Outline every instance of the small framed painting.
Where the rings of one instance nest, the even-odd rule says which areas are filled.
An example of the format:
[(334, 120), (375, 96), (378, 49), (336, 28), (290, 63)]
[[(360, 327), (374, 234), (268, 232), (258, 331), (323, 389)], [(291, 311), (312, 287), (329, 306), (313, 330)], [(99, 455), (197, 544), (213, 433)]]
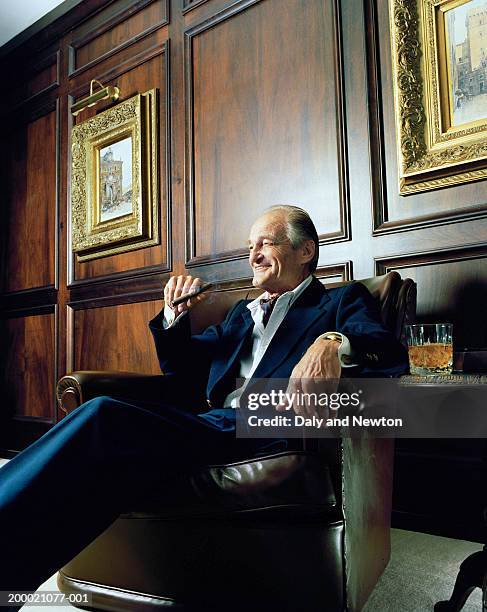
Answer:
[(151, 91), (133, 97), (73, 127), (72, 132), (71, 214), (72, 226), (72, 249), (80, 262), (154, 245), (159, 243), (158, 184), (157, 109), (156, 90)]

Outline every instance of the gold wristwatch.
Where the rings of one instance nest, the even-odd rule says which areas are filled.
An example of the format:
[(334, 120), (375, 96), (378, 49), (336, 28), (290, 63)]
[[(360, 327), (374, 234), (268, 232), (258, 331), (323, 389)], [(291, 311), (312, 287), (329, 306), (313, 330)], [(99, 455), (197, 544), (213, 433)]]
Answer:
[(343, 341), (343, 337), (341, 333), (337, 332), (328, 332), (319, 337), (328, 340), (332, 340), (340, 343), (340, 345)]

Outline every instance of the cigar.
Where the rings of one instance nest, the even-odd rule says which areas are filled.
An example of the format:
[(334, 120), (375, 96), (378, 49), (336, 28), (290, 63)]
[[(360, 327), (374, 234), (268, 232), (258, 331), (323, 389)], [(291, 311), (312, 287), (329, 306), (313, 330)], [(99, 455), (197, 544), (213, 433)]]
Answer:
[(182, 303), (204, 292), (213, 286), (214, 283), (209, 282), (198, 287), (194, 290), (182, 295), (179, 297), (173, 300), (170, 304), (171, 307)]

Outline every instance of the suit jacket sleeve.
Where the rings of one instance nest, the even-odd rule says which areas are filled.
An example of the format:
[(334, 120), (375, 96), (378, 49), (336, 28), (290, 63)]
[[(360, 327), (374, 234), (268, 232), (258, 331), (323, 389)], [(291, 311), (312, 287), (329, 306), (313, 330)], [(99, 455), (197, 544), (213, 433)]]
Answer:
[(379, 310), (376, 302), (368, 290), (361, 283), (357, 282), (348, 286), (341, 297), (337, 310), (336, 321), (338, 331), (346, 335), (349, 340), (354, 353), (354, 361), (358, 361), (359, 365), (354, 375), (374, 376), (398, 376), (405, 373), (408, 368), (408, 360), (406, 348), (383, 326)]
[(164, 374), (189, 374), (207, 380), (211, 363), (218, 351), (224, 328), (231, 319), (235, 311), (241, 307), (243, 301), (239, 301), (231, 309), (222, 324), (209, 326), (205, 331), (197, 335), (191, 335), (190, 320), (190, 312), (179, 318), (171, 327), (164, 329), (163, 322), (164, 315), (163, 310), (153, 319), (149, 323), (161, 369)]

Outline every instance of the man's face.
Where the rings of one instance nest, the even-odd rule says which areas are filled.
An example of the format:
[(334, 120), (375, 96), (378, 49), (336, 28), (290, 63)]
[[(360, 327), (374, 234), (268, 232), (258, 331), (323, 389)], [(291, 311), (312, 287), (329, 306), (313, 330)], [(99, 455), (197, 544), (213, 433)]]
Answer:
[(253, 285), (267, 291), (271, 294), (281, 294), (298, 286), (307, 275), (306, 256), (303, 249), (294, 249), (286, 235), (284, 214), (278, 211), (265, 214), (254, 223), (251, 229), (249, 239), (249, 262), (253, 272)]

